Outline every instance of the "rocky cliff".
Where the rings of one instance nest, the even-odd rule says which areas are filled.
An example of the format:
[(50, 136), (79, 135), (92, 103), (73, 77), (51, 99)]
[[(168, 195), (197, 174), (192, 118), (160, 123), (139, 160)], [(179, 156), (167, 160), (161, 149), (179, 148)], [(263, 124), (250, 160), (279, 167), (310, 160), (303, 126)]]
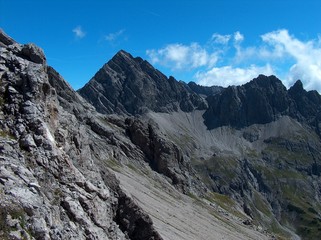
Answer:
[(288, 91), (275, 76), (261, 76), (244, 85), (225, 88), (219, 87), (205, 87), (192, 83), (187, 84), (165, 76), (144, 60), (121, 51), (105, 64), (83, 88), (76, 93), (52, 67), (48, 66), (42, 50), (33, 44), (20, 45), (1, 31), (0, 36), (0, 196), (0, 239), (192, 239), (319, 239), (321, 227), (320, 182), (321, 168), (320, 116), (321, 96), (315, 91), (306, 92), (299, 80)]
[(303, 88), (301, 81), (299, 79), (294, 86), (287, 90), (279, 79), (274, 76), (268, 77), (261, 75), (259, 77), (242, 86), (231, 86), (224, 90), (219, 94), (209, 96), (207, 100), (209, 103), (209, 107), (204, 114), (205, 122), (209, 129), (229, 125), (235, 127), (240, 128), (254, 124), (265, 124), (276, 120), (281, 116), (289, 116), (302, 122), (308, 122), (313, 125), (318, 129), (320, 116), (319, 115), (321, 108), (321, 96), (315, 91), (306, 92)]
[(100, 116), (94, 112), (94, 108), (87, 103), (64, 81), (56, 71), (46, 65), (46, 59), (41, 49), (32, 44), (20, 45), (0, 31), (1, 52), (0, 67), (1, 86), (0, 93), (1, 104), (0, 157), (0, 239), (163, 239), (155, 230), (151, 219), (120, 187), (118, 181), (108, 168), (105, 162), (110, 158), (120, 153), (120, 144), (125, 148), (130, 146), (113, 135), (113, 125), (108, 129), (100, 123)]
[[(128, 88), (136, 94), (124, 94), (133, 105), (124, 109), (136, 109), (121, 112), (130, 115), (140, 113), (139, 118), (154, 122), (154, 129), (159, 129), (163, 142), (174, 143), (173, 149), (155, 147), (153, 133), (146, 124), (142, 126), (137, 125), (137, 120), (130, 122), (128, 133), (131, 139), (147, 156), (153, 169), (171, 178), (176, 187), (185, 193), (192, 192), (199, 196), (210, 198), (208, 194), (212, 192), (227, 195), (257, 224), (263, 226), (271, 231), (290, 238), (299, 238), (316, 239), (320, 230), (319, 212), (321, 208), (318, 204), (320, 183), (319, 178), (321, 166), (320, 122), (321, 96), (315, 91), (305, 91), (299, 79), (288, 91), (280, 80), (273, 76), (259, 76), (243, 86), (231, 86), (227, 88), (198, 86), (194, 83), (184, 84), (163, 76), (156, 69), (141, 67), (149, 64), (139, 58), (134, 58), (125, 52), (121, 51), (97, 73), (94, 77), (79, 93), (101, 111), (101, 96), (109, 96), (106, 86), (113, 85), (116, 79), (123, 79), (116, 92), (124, 93), (123, 89)], [(123, 97), (114, 95), (114, 102), (121, 102), (121, 106), (126, 106)], [(94, 89), (95, 94), (88, 94), (88, 89)], [(165, 154), (170, 151), (173, 159)], [(119, 110), (110, 108), (114, 114)], [(143, 83), (148, 78), (147, 88)], [(186, 102), (191, 107), (186, 107), (182, 102)], [(171, 167), (163, 169), (164, 164)], [(129, 68), (131, 73), (125, 74)], [(144, 105), (144, 112), (137, 109), (142, 109)], [(168, 85), (177, 87), (163, 87)], [(154, 84), (161, 81), (163, 84)], [(189, 96), (184, 98), (177, 96)], [(186, 173), (192, 173), (187, 177)]]
[(173, 77), (168, 78), (152, 66), (146, 61), (138, 57), (134, 58), (127, 52), (121, 50), (107, 63), (105, 64), (85, 86), (78, 91), (85, 99), (96, 107), (97, 111), (103, 113), (133, 114), (141, 114), (149, 110), (160, 112), (171, 112), (180, 109), (187, 112), (196, 109), (205, 109), (206, 105), (204, 100), (187, 86), (185, 83), (176, 81)]

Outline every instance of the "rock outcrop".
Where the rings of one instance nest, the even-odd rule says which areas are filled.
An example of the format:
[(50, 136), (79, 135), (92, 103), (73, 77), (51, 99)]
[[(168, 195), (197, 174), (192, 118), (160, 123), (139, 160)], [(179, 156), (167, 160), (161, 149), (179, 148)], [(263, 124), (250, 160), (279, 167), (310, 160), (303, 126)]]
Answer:
[(172, 76), (168, 78), (141, 58), (135, 58), (124, 51), (119, 52), (99, 70), (86, 86), (75, 92), (53, 68), (47, 65), (43, 51), (33, 44), (20, 45), (0, 30), (0, 239), (127, 239), (187, 239), (191, 237), (197, 239), (219, 238), (236, 239), (261, 239), (273, 238), (306, 239), (319, 239), (321, 224), (320, 212), (321, 164), (320, 120), (321, 96), (315, 91), (306, 92), (299, 80), (288, 91), (279, 79), (262, 75), (243, 86), (217, 87), (205, 87), (192, 83), (177, 82)]
[(178, 82), (172, 77), (168, 78), (149, 64), (148, 62), (138, 57), (134, 58), (127, 52), (121, 50), (106, 64), (105, 64), (85, 86), (78, 91), (82, 96), (96, 108), (98, 112), (107, 114), (114, 113), (130, 115), (141, 114), (149, 110), (160, 112), (171, 112), (180, 109), (187, 112), (196, 109), (205, 109), (206, 105), (204, 100), (196, 94), (184, 83)]
[[(15, 42), (1, 31), (0, 36), (1, 45), (0, 50), (0, 119), (0, 235), (0, 239), (162, 239), (160, 235), (156, 232), (149, 216), (120, 188), (119, 183), (104, 163), (108, 158), (121, 152), (120, 148), (116, 147), (113, 132), (113, 124), (109, 129), (101, 123), (99, 115), (95, 112), (93, 107), (80, 97), (61, 77), (56, 71), (46, 65), (45, 57), (41, 49), (32, 44), (22, 45)], [(101, 129), (105, 130), (106, 134), (96, 135)], [(118, 146), (127, 144), (118, 139)]]
[(211, 129), (222, 126), (230, 126), (238, 128), (246, 127), (255, 124), (264, 124), (269, 123), (278, 119), (282, 116), (289, 116), (301, 121), (305, 121), (318, 126), (320, 116), (317, 116), (321, 109), (321, 96), (315, 91), (306, 92), (303, 88), (300, 80), (291, 88), (287, 90), (280, 80), (273, 76), (268, 77), (261, 75), (250, 82), (241, 86), (231, 86), (225, 89), (218, 94), (207, 97), (209, 107), (204, 114), (205, 124)]

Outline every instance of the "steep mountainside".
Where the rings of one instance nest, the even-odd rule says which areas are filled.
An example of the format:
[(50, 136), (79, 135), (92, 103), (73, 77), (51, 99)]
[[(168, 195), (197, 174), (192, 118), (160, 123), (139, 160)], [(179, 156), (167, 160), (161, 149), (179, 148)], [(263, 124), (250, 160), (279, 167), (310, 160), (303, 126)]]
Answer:
[[(242, 211), (236, 216), (217, 203), (224, 196), (219, 195), (210, 200), (202, 200), (195, 196), (206, 192), (206, 188), (196, 174), (179, 146), (167, 139), (152, 119), (100, 114), (70, 87), (53, 68), (47, 66), (45, 57), (41, 49), (32, 44), (20, 45), (0, 30), (0, 239), (163, 239), (213, 239), (268, 239), (268, 234), (254, 225), (244, 225), (249, 219)], [(163, 107), (185, 105), (181, 100), (190, 100), (193, 108), (204, 103), (203, 99), (194, 94), (184, 84), (168, 79), (178, 88), (184, 89), (172, 95), (175, 101), (167, 97)], [(183, 195), (181, 191), (190, 195)]]
[[(176, 167), (171, 168), (177, 175), (174, 177), (157, 167), (152, 168), (171, 178), (174, 185), (181, 191), (209, 199), (216, 194), (224, 194), (252, 219), (254, 225), (258, 225), (279, 236), (290, 238), (318, 239), (321, 232), (320, 178), (321, 170), (320, 114), (321, 106), (321, 96), (315, 91), (306, 92), (303, 88), (301, 81), (297, 81), (288, 91), (276, 76), (265, 76), (261, 75), (244, 85), (225, 88), (215, 87), (203, 87), (193, 83), (186, 85), (178, 82), (174, 83), (185, 87), (179, 89), (185, 93), (188, 89), (188, 96), (199, 96), (192, 99), (206, 99), (206, 105), (201, 107), (194, 102), (191, 108), (184, 108), (181, 102), (174, 107), (163, 109), (155, 108), (152, 104), (158, 103), (154, 97), (161, 93), (166, 96), (179, 95), (178, 88), (173, 89), (167, 88), (166, 93), (162, 87), (173, 83), (173, 79), (162, 78), (163, 84), (155, 85), (154, 89), (141, 87), (135, 96), (145, 95), (145, 100), (132, 107), (141, 110), (141, 103), (145, 107), (144, 111), (127, 111), (126, 114), (140, 113), (137, 121), (153, 121), (154, 131), (141, 131), (142, 127), (133, 126), (134, 131), (127, 132), (131, 139), (144, 153), (155, 167), (158, 163), (157, 157), (165, 153), (164, 149), (150, 154), (150, 146), (155, 150), (155, 145), (142, 136), (152, 136), (156, 128), (162, 137), (162, 141), (173, 143), (180, 152)], [(114, 83), (114, 76), (123, 76), (127, 81), (121, 89), (130, 88), (132, 93), (148, 75), (151, 83), (160, 80), (143, 67), (135, 67), (135, 78), (125, 75), (123, 69), (132, 69), (133, 63), (146, 62), (127, 54), (122, 60), (122, 68), (112, 68), (117, 72), (104, 71), (105, 75), (99, 75), (100, 87), (95, 94), (87, 95), (86, 89), (94, 88), (96, 76), (78, 93), (90, 101), (96, 108), (100, 109), (99, 97), (108, 91), (104, 87)], [(103, 69), (108, 67), (125, 52), (121, 51)], [(168, 102), (191, 101), (187, 99), (175, 97)], [(184, 177), (186, 170), (195, 177)], [(205, 184), (206, 188), (197, 188), (201, 184)], [(161, 106), (167, 105), (161, 100)], [(123, 100), (114, 96), (119, 102)], [(131, 99), (131, 94), (125, 96)], [(189, 179), (194, 180), (191, 185)]]
[(95, 74), (93, 78), (77, 93), (48, 65), (41, 49), (32, 44), (20, 45), (0, 30), (0, 239), (214, 239), (319, 239), (321, 232), (321, 159), (320, 120), (321, 96), (315, 91), (306, 92), (299, 80), (288, 91), (275, 76), (261, 76), (244, 85), (227, 87), (205, 87), (192, 83), (177, 82), (173, 77), (168, 78), (139, 57), (135, 58), (124, 51), (119, 52)]
[(303, 88), (301, 81), (298, 80), (296, 84), (287, 91), (280, 80), (273, 76), (268, 77), (261, 75), (259, 77), (242, 86), (230, 86), (219, 94), (213, 95), (208, 97), (209, 107), (204, 114), (205, 122), (209, 129), (228, 125), (239, 128), (252, 125), (256, 123), (263, 124), (277, 120), (281, 116), (289, 116), (300, 121), (307, 122), (319, 129), (321, 102), (321, 96), (315, 91), (306, 92)]
[(168, 78), (157, 70), (152, 67), (148, 62), (138, 57), (134, 58), (128, 53), (124, 51), (119, 51), (110, 61), (101, 68), (89, 82), (79, 92), (86, 100), (94, 105), (99, 113), (111, 113), (140, 114), (150, 110), (160, 112), (169, 112), (176, 111), (180, 108), (184, 111), (191, 111), (195, 109), (205, 109), (206, 105), (204, 100), (190, 89), (185, 83), (176, 81), (173, 77)]
[(120, 154), (120, 145), (123, 149), (132, 147), (126, 141), (116, 138), (122, 138), (121, 134), (113, 135), (113, 125), (108, 128), (100, 123), (99, 117), (91, 106), (87, 103), (75, 92), (69, 86), (54, 70), (46, 65), (46, 60), (41, 49), (32, 44), (22, 45), (16, 43), (0, 31), (1, 50), (0, 71), (1, 82), (0, 97), (1, 101), (0, 168), (0, 239), (7, 239), (162, 239), (160, 235), (156, 232), (150, 218), (120, 187), (118, 181), (108, 168), (105, 162), (114, 155)]

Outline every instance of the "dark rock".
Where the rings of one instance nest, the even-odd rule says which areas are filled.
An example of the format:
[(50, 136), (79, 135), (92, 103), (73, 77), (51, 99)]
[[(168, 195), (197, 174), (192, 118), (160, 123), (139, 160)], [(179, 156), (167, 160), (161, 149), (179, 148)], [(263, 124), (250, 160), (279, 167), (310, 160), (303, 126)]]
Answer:
[(189, 82), (188, 85), (189, 86), (191, 90), (200, 95), (203, 95), (207, 97), (210, 96), (214, 95), (222, 91), (225, 88), (218, 86), (203, 86), (199, 85), (194, 82)]
[(160, 112), (169, 112), (176, 111), (180, 108), (184, 111), (191, 111), (194, 109), (204, 109), (206, 105), (203, 99), (195, 93), (184, 83), (178, 82), (172, 77), (168, 78), (149, 64), (148, 62), (140, 58), (133, 58), (130, 54), (120, 50), (109, 62), (102, 67), (90, 81), (82, 88), (78, 92), (97, 109), (98, 112), (105, 113), (114, 113), (129, 114), (133, 115), (137, 114), (141, 114), (149, 110)]
[(139, 208), (135, 202), (130, 198), (124, 194), (120, 194), (116, 216), (116, 221), (120, 226), (123, 232), (127, 232), (129, 239), (136, 240), (160, 240), (163, 238), (151, 227), (153, 224), (151, 218)]
[(288, 92), (291, 98), (294, 100), (296, 108), (296, 113), (298, 118), (302, 117), (308, 119), (312, 117), (314, 117), (320, 112), (321, 108), (321, 96), (316, 91), (312, 91), (306, 92), (308, 91), (304, 90), (302, 82), (299, 79), (289, 90)]
[(33, 44), (25, 44), (27, 45), (23, 45), (23, 47), (21, 51), (20, 56), (29, 60), (35, 63), (40, 64), (45, 64), (46, 62), (46, 58), (42, 49)]
[(248, 226), (253, 225), (253, 221), (251, 219), (247, 219), (243, 221), (243, 224)]
[(0, 30), (0, 43), (3, 47), (14, 44), (15, 42), (12, 38), (7, 35), (1, 28)]
[(303, 88), (302, 83), (299, 81), (291, 88), (287, 91), (285, 87), (280, 80), (273, 76), (268, 77), (261, 75), (259, 77), (244, 85), (235, 87), (231, 86), (223, 90), (218, 94), (207, 98), (209, 106), (204, 115), (205, 123), (209, 129), (228, 125), (234, 127), (240, 128), (256, 124), (265, 124), (277, 120), (282, 116), (287, 115), (302, 121), (307, 121), (308, 123), (315, 124), (311, 119), (315, 120), (316, 115), (321, 111), (321, 96), (315, 91), (306, 92)]
[(188, 192), (189, 179), (183, 174), (186, 171), (188, 171), (188, 163), (184, 161), (183, 155), (180, 149), (173, 143), (161, 137), (157, 132), (157, 126), (152, 122), (145, 123), (138, 119), (127, 118), (126, 121), (127, 127), (126, 131), (130, 138), (132, 142), (140, 148), (144, 153), (148, 162), (152, 169), (158, 172), (163, 174), (171, 179), (173, 184), (177, 186), (176, 187), (184, 192)]

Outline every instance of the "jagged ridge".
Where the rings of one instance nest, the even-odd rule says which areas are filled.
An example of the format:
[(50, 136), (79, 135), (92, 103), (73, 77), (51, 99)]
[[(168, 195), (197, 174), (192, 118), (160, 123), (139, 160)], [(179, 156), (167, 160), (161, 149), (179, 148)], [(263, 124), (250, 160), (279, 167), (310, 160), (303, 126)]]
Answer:
[(105, 64), (85, 86), (78, 91), (86, 100), (94, 105), (99, 112), (104, 113), (140, 114), (150, 110), (160, 112), (167, 112), (176, 111), (180, 108), (184, 111), (191, 111), (194, 109), (204, 109), (206, 106), (204, 100), (196, 94), (183, 82), (178, 82), (172, 77), (168, 78), (149, 64), (148, 62), (138, 57), (134, 58), (127, 52), (121, 50), (106, 64)]
[[(193, 83), (186, 84), (166, 77), (141, 58), (135, 58), (122, 50), (99, 71), (91, 81), (79, 92), (102, 113), (119, 113), (127, 116), (101, 115), (68, 85), (53, 68), (47, 67), (45, 58), (41, 50), (33, 45), (19, 45), (1, 32), (1, 92), (1, 159), (4, 163), (0, 170), (1, 213), (6, 220), (0, 222), (5, 237), (53, 239), (71, 238), (108, 239), (161, 239), (149, 217), (120, 185), (133, 186), (140, 183), (118, 182), (110, 172), (110, 168), (128, 166), (141, 180), (147, 174), (151, 185), (156, 183), (165, 186), (169, 182), (181, 191), (198, 199), (207, 198), (202, 206), (211, 211), (222, 196), (216, 193), (225, 194), (224, 200), (235, 202), (235, 206), (228, 210), (248, 215), (242, 222), (268, 230), (280, 235), (316, 239), (321, 225), (318, 213), (321, 209), (318, 203), (321, 171), (320, 157), (321, 147), (319, 133), (320, 121), (320, 95), (315, 91), (306, 92), (299, 81), (288, 91), (275, 76), (261, 76), (242, 86), (224, 88), (199, 86)], [(156, 175), (159, 182), (153, 182), (148, 166), (167, 177)], [(150, 216), (161, 216), (159, 211), (153, 211)], [(251, 238), (239, 232), (238, 238)], [(135, 196), (139, 199), (140, 195), (134, 190)], [(124, 175), (128, 177), (128, 169)], [(259, 234), (259, 238), (266, 238)]]

